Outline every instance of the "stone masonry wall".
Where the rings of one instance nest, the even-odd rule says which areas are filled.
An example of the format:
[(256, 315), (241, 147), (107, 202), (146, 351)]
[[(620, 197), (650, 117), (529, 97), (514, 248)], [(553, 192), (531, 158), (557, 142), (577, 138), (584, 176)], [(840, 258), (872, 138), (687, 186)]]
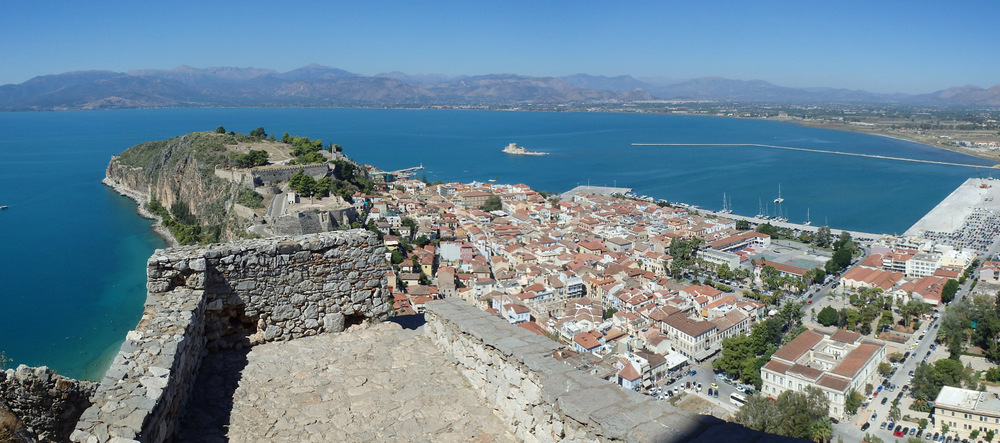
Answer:
[(447, 298), (426, 303), (426, 332), (437, 346), (442, 349), (497, 415), (506, 422), (519, 440), (530, 442), (564, 441), (705, 442), (786, 442), (798, 440), (754, 431), (713, 417), (692, 414), (572, 368), (550, 356), (561, 345), (547, 338), (509, 324), (459, 299)]
[(0, 372), (0, 408), (5, 408), (22, 421), (27, 431), (39, 441), (66, 441), (73, 430), (73, 425), (84, 410), (90, 406), (90, 397), (98, 387), (95, 382), (79, 381), (58, 375), (52, 370), (46, 367), (31, 368), (21, 364), (16, 370), (10, 369)]
[(330, 167), (325, 163), (321, 164), (309, 165), (298, 165), (281, 168), (254, 169), (250, 171), (255, 185), (259, 186), (271, 184), (288, 180), (289, 178), (300, 170), (303, 170), (305, 174), (310, 176), (316, 179), (324, 177), (330, 173)]
[(157, 250), (147, 263), (147, 299), (143, 315), (135, 330), (131, 330), (93, 397), (93, 405), (83, 413), (70, 438), (73, 442), (141, 441), (149, 443), (169, 440), (194, 382), (204, 353), (216, 349), (240, 348), (264, 342), (286, 340), (326, 332), (341, 332), (345, 325), (386, 318), (392, 309), (384, 278), (384, 250), (374, 234), (363, 230), (350, 230), (294, 237), (276, 237), (203, 247), (185, 247)]

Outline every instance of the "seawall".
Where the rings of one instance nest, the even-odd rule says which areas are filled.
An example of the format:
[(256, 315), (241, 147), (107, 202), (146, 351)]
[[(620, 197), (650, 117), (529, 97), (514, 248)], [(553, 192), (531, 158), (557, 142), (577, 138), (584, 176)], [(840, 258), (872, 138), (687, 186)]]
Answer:
[(563, 441), (700, 442), (790, 442), (799, 440), (755, 431), (714, 417), (693, 414), (577, 370), (555, 359), (551, 354), (562, 345), (513, 325), (478, 309), (461, 299), (447, 298), (426, 303), (426, 333), (469, 381), (481, 397), (508, 426), (519, 440), (530, 442)]
[(94, 404), (83, 413), (70, 439), (75, 442), (133, 441), (159, 442), (171, 440), (206, 351), (238, 348), (266, 342), (286, 340), (326, 332), (341, 332), (346, 325), (387, 318), (392, 306), (384, 281), (384, 250), (374, 234), (363, 230), (349, 230), (294, 237), (276, 237), (200, 247), (186, 247), (157, 250), (147, 262), (147, 297), (144, 313), (137, 327), (129, 333), (92, 399)]

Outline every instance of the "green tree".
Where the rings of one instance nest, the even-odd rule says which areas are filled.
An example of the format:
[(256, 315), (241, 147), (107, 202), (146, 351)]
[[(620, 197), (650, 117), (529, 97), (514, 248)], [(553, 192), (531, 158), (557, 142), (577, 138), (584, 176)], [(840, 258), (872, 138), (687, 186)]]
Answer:
[(810, 429), (810, 437), (814, 442), (823, 443), (829, 441), (833, 433), (833, 426), (830, 417), (824, 417), (812, 422)]
[(959, 288), (959, 283), (954, 279), (949, 279), (945, 284), (942, 289), (941, 298), (943, 303), (950, 303), (954, 298)]
[(894, 399), (891, 404), (888, 415), (888, 418), (893, 421), (899, 421), (901, 417), (901, 412), (899, 406), (899, 399)]
[(264, 139), (267, 135), (263, 127), (258, 127), (250, 132), (250, 135), (259, 139)]
[(817, 246), (821, 248), (826, 248), (830, 246), (832, 239), (832, 235), (829, 226), (823, 226), (818, 228), (816, 235), (814, 237)]
[(995, 439), (996, 433), (994, 430), (990, 429), (986, 431), (985, 437), (984, 437), (987, 442), (991, 442), (994, 437)]
[(816, 318), (818, 322), (819, 322), (825, 326), (829, 326), (837, 323), (839, 319), (839, 315), (836, 309), (830, 306), (827, 306), (820, 310), (820, 311)]
[(306, 175), (302, 169), (291, 176), (289, 180), (289, 188), (304, 196), (309, 197), (313, 196), (317, 190), (316, 181), (311, 176)]
[(396, 249), (391, 252), (390, 256), (390, 260), (393, 265), (397, 265), (401, 263), (404, 259), (402, 252), (398, 249)]
[(864, 397), (854, 389), (852, 387), (849, 391), (845, 397), (845, 410), (851, 414), (855, 414), (863, 402)]
[(756, 232), (768, 235), (772, 237), (777, 237), (777, 229), (772, 225), (768, 222), (758, 225)]
[(500, 197), (496, 195), (492, 195), (487, 198), (485, 202), (481, 205), (480, 209), (486, 212), (496, 211), (502, 209), (502, 203)]
[(316, 181), (316, 193), (319, 195), (324, 197), (330, 195), (331, 192), (334, 186), (333, 184), (333, 180), (331, 177), (325, 176)]
[(979, 436), (980, 432), (980, 430), (979, 429), (975, 429), (970, 432), (970, 438), (974, 440)]
[(749, 222), (747, 220), (739, 219), (741, 220), (737, 220), (735, 224), (735, 228), (740, 231), (745, 231), (749, 230), (751, 226)]
[(215, 132), (219, 134), (225, 134), (226, 132), (225, 128), (222, 126), (220, 126), (216, 128)]
[(890, 363), (886, 362), (881, 362), (878, 366), (878, 371), (880, 375), (884, 377), (888, 377), (892, 369), (892, 367)]

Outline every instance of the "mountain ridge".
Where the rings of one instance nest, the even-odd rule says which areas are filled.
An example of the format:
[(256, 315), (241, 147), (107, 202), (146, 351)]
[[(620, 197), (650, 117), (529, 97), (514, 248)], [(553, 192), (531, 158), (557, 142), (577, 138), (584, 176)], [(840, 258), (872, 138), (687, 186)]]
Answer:
[(218, 67), (199, 68), (183, 65), (170, 69), (140, 69), (121, 72), (95, 70), (38, 76), (21, 83), (0, 86), (0, 111), (21, 111), (174, 107), (275, 106), (351, 106), (518, 105), (586, 103), (618, 103), (655, 100), (692, 100), (815, 104), (823, 103), (893, 104), (953, 107), (1000, 107), (1000, 84), (987, 88), (971, 85), (959, 86), (924, 94), (884, 94), (830, 87), (795, 88), (776, 85), (763, 80), (737, 80), (718, 77), (704, 77), (685, 80), (643, 81), (629, 75), (597, 76), (582, 73), (559, 77), (536, 77), (509, 73), (455, 76), (440, 74), (408, 74), (398, 71), (368, 76), (314, 63), (286, 72), (260, 68)]

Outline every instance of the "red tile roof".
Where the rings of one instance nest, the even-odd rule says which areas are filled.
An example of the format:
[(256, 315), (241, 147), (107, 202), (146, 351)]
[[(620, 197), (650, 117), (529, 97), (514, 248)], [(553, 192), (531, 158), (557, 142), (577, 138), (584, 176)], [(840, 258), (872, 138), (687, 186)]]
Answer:
[(844, 330), (837, 329), (831, 337), (830, 336), (831, 340), (838, 341), (844, 343), (852, 344), (856, 343), (861, 336), (861, 334)]
[(790, 342), (774, 353), (773, 356), (791, 362), (796, 360), (808, 351), (825, 336), (812, 330), (807, 330)]
[(880, 347), (880, 346), (872, 344), (862, 344), (847, 355), (844, 359), (832, 372), (835, 374), (851, 378), (856, 374)]

